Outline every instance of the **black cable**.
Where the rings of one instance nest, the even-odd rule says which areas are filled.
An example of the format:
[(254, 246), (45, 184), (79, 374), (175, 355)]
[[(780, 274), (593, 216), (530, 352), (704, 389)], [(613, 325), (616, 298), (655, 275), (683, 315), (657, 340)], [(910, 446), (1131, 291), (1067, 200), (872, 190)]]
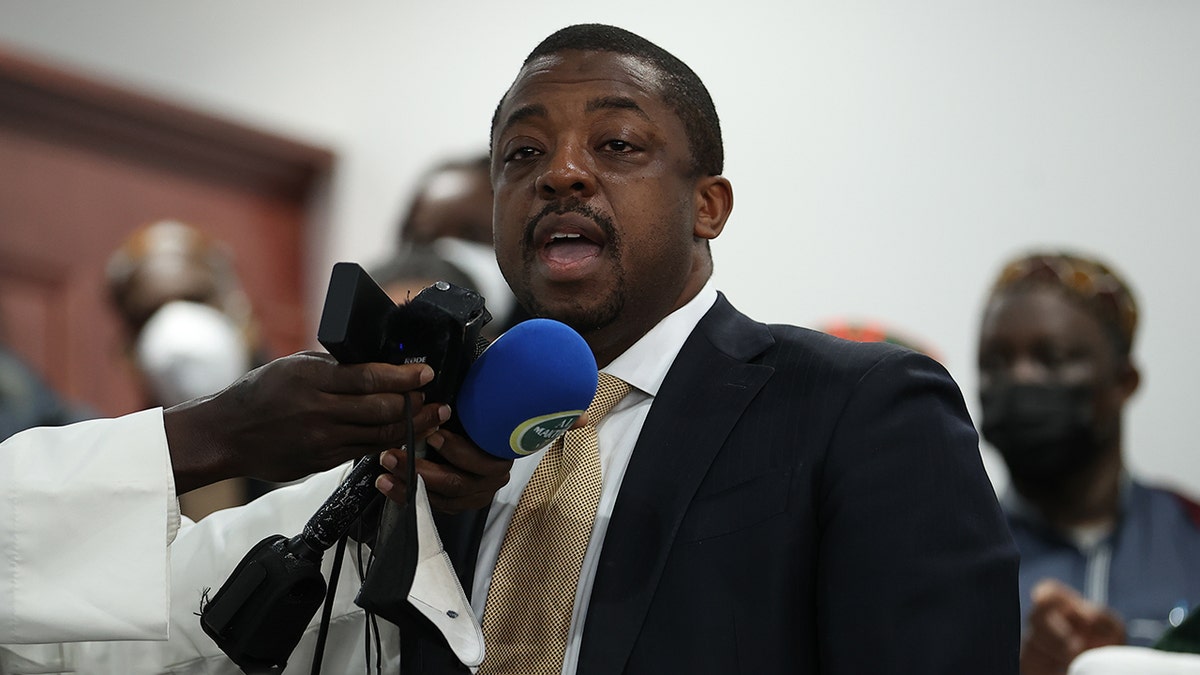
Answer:
[[(407, 480), (406, 505), (410, 513), (415, 513), (417, 484), (416, 459), (416, 444), (410, 417), (408, 428), (408, 445), (409, 451), (407, 455)], [(377, 651), (380, 640), (378, 625), (376, 624), (375, 629), (376, 635)], [(380, 658), (377, 662), (377, 675), (381, 675), (381, 668), (382, 664)], [(406, 396), (406, 409), (411, 411), (411, 400)]]
[(367, 675), (371, 675), (371, 661), (372, 643), (374, 644), (375, 654), (375, 671), (378, 675), (381, 669), (382, 657), (382, 652), (378, 630), (377, 618), (375, 614), (367, 613), (367, 624), (365, 633), (366, 661), (365, 665)]
[[(416, 470), (416, 444), (413, 426), (413, 400), (409, 392), (405, 394), (406, 401), (405, 410), (407, 433), (406, 455), (407, 459), (407, 490), (406, 501), (409, 509), (415, 508)], [(370, 674), (370, 669), (372, 646), (372, 637), (374, 643), (376, 675), (382, 675), (382, 654), (381, 633), (376, 615), (366, 611), (365, 616), (364, 648), (367, 673)], [(365, 578), (375, 558), (373, 547), (364, 570), (360, 541), (359, 550), (359, 566), (360, 580)], [(382, 534), (376, 531), (375, 543), (381, 542)], [(377, 529), (382, 523), (382, 509), (380, 509), (381, 517)]]
[[(360, 584), (365, 578), (370, 566), (370, 560), (364, 554), (364, 543), (360, 540), (356, 542), (357, 546), (357, 568)], [(370, 612), (365, 613), (368, 620), (364, 628), (364, 646), (365, 650), (364, 663), (367, 675), (370, 675), (370, 670), (369, 635), (370, 627), (369, 620), (371, 616)], [(376, 528), (378, 531), (378, 523)]]
[(316, 644), (314, 654), (311, 675), (319, 675), (326, 641), (327, 640), (334, 600), (346, 547), (347, 535), (343, 535), (337, 544), (337, 548), (331, 572)]
[(366, 614), (367, 619), (364, 623), (364, 662), (365, 672), (370, 675), (371, 649), (371, 630), (370, 613)]
[[(370, 665), (371, 661), (372, 637), (373, 631), (376, 653), (376, 672), (381, 671), (381, 658), (382, 650), (379, 639), (377, 617), (371, 612), (365, 610), (364, 643), (364, 664), (367, 675), (371, 673)], [(375, 556), (373, 548), (366, 556), (365, 570), (362, 564), (364, 557), (362, 550), (362, 545), (360, 541), (359, 546), (360, 574), (360, 581), (366, 577), (374, 562)], [(380, 539), (377, 531), (376, 542)]]

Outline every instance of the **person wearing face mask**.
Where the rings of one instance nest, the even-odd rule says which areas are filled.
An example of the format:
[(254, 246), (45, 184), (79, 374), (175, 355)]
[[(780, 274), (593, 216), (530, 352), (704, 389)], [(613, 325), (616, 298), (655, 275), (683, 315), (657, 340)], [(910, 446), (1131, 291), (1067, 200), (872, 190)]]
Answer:
[[(393, 258), (379, 266), (382, 272), (416, 268), (412, 271), (403, 271), (405, 275), (441, 265), (449, 265), (469, 277), (472, 287), (484, 296), (494, 319), (485, 329), (485, 336), (493, 338), (530, 316), (516, 301), (499, 268), (493, 246), (492, 221), (493, 198), (490, 173), (490, 155), (485, 153), (471, 158), (447, 160), (433, 166), (420, 181), (398, 227), (397, 250)], [(430, 258), (426, 263), (414, 259), (420, 256)]]
[[(136, 230), (110, 257), (106, 270), (108, 290), (125, 334), (128, 352), (145, 395), (144, 405), (168, 408), (182, 402), (220, 391), (252, 368), (266, 362), (250, 304), (235, 273), (229, 251), (220, 242), (195, 227), (173, 220), (162, 220)], [(206, 487), (180, 499), (184, 514), (196, 520), (217, 509), (240, 504), (266, 491), (267, 484), (236, 479)]]
[(1023, 675), (1064, 674), (1071, 660), (1088, 648), (1115, 644), (1150, 645), (1200, 601), (1200, 506), (1185, 497), (1135, 480), (1128, 474), (1122, 458), (1122, 414), (1140, 379), (1131, 354), (1139, 310), (1127, 284), (1105, 263), (1077, 255), (1036, 253), (1008, 262), (993, 285), (983, 313), (978, 354), (982, 436), (1001, 453), (1012, 483), (1001, 501), (1021, 555), (1020, 582), (1022, 609), (1026, 621), (1020, 661)]

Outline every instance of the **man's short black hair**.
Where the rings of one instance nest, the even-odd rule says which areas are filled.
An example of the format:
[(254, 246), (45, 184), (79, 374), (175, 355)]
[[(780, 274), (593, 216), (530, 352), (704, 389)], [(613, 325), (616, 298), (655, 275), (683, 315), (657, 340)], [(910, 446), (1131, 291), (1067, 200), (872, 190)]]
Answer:
[[(579, 24), (560, 29), (541, 42), (527, 57), (522, 65), (527, 65), (536, 58), (569, 50), (584, 50), (605, 51), (641, 59), (653, 65), (663, 76), (663, 100), (682, 120), (688, 136), (694, 169), (701, 175), (720, 175), (723, 170), (723, 145), (718, 115), (709, 93), (700, 79), (690, 67), (664, 49), (637, 35), (621, 28), (599, 24)], [(503, 97), (493, 117), (492, 128), (494, 134)]]

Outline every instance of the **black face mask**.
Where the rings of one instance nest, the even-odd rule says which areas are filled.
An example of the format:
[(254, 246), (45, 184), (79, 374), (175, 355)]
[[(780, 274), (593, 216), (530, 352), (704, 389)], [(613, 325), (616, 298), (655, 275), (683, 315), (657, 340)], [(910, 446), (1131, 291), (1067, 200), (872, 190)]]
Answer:
[(1042, 486), (1053, 489), (1062, 479), (1086, 469), (1100, 455), (1103, 448), (1096, 434), (1092, 407), (1093, 391), (1090, 386), (1015, 384), (991, 385), (981, 392), (983, 437), (1000, 452), (1014, 480), (1033, 487)]

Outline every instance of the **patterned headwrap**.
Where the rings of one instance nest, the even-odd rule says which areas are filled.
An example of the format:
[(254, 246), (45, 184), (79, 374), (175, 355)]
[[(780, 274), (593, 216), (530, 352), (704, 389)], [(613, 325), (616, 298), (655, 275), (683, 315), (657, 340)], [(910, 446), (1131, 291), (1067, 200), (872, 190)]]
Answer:
[(1097, 260), (1064, 253), (1055, 254), (1035, 253), (1013, 260), (1004, 267), (990, 293), (994, 295), (1035, 285), (1047, 285), (1059, 288), (1095, 317), (1111, 336), (1121, 354), (1127, 356), (1131, 353), (1138, 317), (1137, 306), (1129, 287), (1111, 268)]

